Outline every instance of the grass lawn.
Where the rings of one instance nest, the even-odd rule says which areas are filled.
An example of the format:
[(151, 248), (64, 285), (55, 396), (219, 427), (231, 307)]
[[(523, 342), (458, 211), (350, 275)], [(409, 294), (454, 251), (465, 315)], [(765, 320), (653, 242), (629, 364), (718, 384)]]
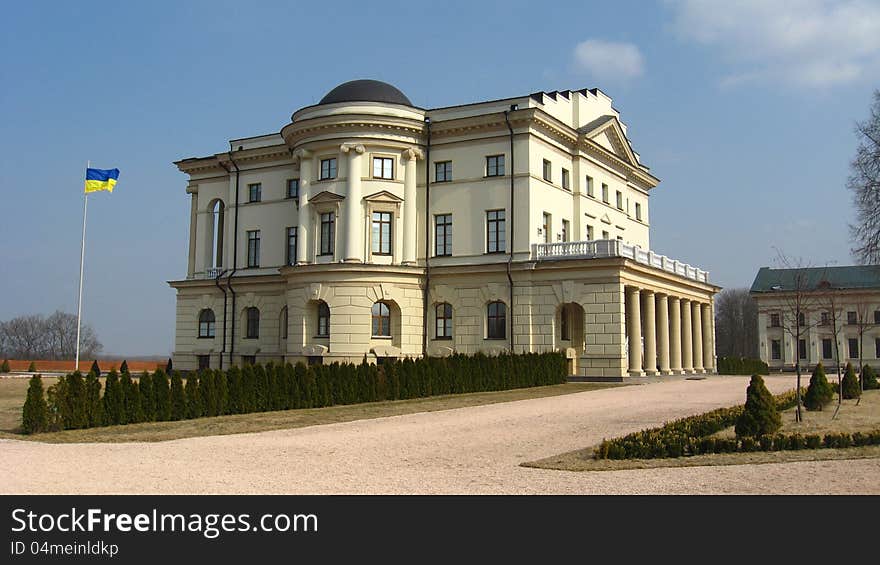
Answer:
[[(727, 465), (866, 458), (880, 458), (880, 445), (840, 449), (828, 449), (715, 454), (659, 459), (593, 460), (593, 446), (522, 464), (527, 467), (573, 471), (593, 471), (675, 467)], [(825, 410), (815, 412), (803, 410), (804, 420), (799, 423), (795, 421), (795, 407), (782, 412), (783, 427), (779, 432), (787, 434), (794, 433), (824, 435), (828, 433), (871, 431), (880, 428), (880, 390), (864, 391), (861, 402), (856, 406), (856, 400), (843, 400), (842, 406), (836, 419), (831, 419), (837, 404), (836, 398)], [(732, 427), (716, 433), (713, 437), (736, 437)]]
[[(21, 409), (26, 396), (28, 379), (0, 379), (0, 438), (60, 443), (105, 442), (151, 442), (212, 435), (222, 435), (284, 429), (426, 412), (577, 393), (624, 385), (615, 383), (575, 383), (500, 391), (450, 395), (407, 400), (378, 402), (320, 408), (253, 413), (168, 422), (156, 422), (27, 435), (16, 434), (21, 424)], [(57, 379), (44, 378), (44, 387), (48, 389)]]

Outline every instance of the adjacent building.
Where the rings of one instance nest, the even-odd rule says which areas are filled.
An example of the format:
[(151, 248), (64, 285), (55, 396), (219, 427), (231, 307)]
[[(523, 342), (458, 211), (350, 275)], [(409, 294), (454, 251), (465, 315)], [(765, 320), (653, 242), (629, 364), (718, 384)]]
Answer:
[(278, 133), (231, 140), (227, 151), (174, 163), (189, 178), (190, 220), (187, 277), (168, 283), (177, 291), (175, 367), (190, 369), (269, 361), (323, 363), (462, 353), (563, 351), (573, 374), (596, 377), (714, 371), (715, 366), (713, 296), (718, 290), (705, 271), (654, 252), (650, 247), (649, 196), (659, 182), (632, 147), (623, 122), (607, 96), (598, 89), (545, 92), (499, 100), (430, 109), (416, 107), (399, 89), (380, 81), (358, 80), (339, 85), (314, 105), (297, 110)]
[(797, 269), (773, 269), (766, 267), (760, 269), (749, 291), (758, 304), (758, 328), (760, 357), (773, 369), (780, 370), (793, 369), (797, 361), (803, 367), (811, 368), (821, 361), (826, 366), (834, 365), (838, 350), (841, 363), (851, 362), (857, 367), (860, 360), (880, 369), (880, 266), (841, 266)]

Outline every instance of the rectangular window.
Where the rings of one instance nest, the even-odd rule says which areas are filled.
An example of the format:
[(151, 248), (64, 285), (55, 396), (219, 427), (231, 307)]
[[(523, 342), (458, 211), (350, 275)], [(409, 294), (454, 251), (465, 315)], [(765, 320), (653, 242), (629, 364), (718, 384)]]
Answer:
[(567, 220), (562, 220), (562, 241), (564, 242), (568, 242), (569, 240), (569, 221)]
[(391, 255), (392, 251), (392, 214), (389, 212), (373, 212), (372, 217), (372, 253), (376, 255)]
[(848, 311), (847, 314), (847, 324), (850, 325), (855, 325), (858, 323), (857, 320), (857, 313), (854, 311)]
[(505, 173), (505, 164), (504, 155), (486, 156), (486, 176), (492, 177), (493, 176), (503, 176)]
[(552, 242), (551, 233), (551, 216), (547, 213), (543, 213), (543, 221), (542, 228), (544, 239), (544, 243), (548, 243)]
[(822, 355), (823, 359), (832, 359), (833, 353), (832, 340), (827, 338), (822, 339)]
[(252, 231), (247, 231), (248, 248), (247, 255), (247, 266), (250, 268), (256, 268), (260, 266), (260, 230), (254, 230)]
[(297, 256), (297, 227), (287, 227), (287, 265), (295, 265)]
[(826, 326), (824, 325), (829, 325), (830, 321), (829, 320), (829, 316), (828, 312), (821, 312), (820, 317), (820, 321), (819, 325)]
[(198, 363), (198, 370), (210, 369), (210, 355), (197, 355)]
[(623, 195), (621, 191), (616, 191), (616, 206), (619, 210), (623, 210)]
[(337, 158), (329, 158), (321, 160), (320, 175), (320, 180), (335, 179), (337, 176)]
[(393, 159), (384, 157), (373, 157), (373, 178), (393, 180), (394, 176), (393, 171)]
[(435, 215), (435, 256), (452, 256), (452, 214)]
[(587, 224), (586, 229), (587, 240), (593, 240), (594, 238), (594, 228), (592, 225), (588, 225)]
[(334, 212), (320, 214), (320, 246), (319, 255), (333, 255), (335, 247), (335, 214)]
[(874, 324), (880, 325), (880, 310), (875, 310), (874, 313)]
[(543, 162), (543, 179), (548, 182), (552, 182), (552, 166), (550, 161), (545, 159)]
[(875, 338), (875, 358), (880, 359), (880, 338)]
[(595, 198), (594, 191), (593, 182), (593, 178), (587, 174), (586, 179), (586, 195), (592, 198)]
[(604, 230), (602, 232), (602, 239), (605, 240), (609, 240), (610, 238), (610, 234), (608, 231)]
[(253, 184), (249, 184), (248, 187), (249, 202), (261, 202), (261, 183), (255, 183)]
[(611, 203), (610, 202), (609, 197), (609, 188), (607, 184), (603, 183), (602, 183), (601, 187), (601, 191), (602, 201), (607, 204)]
[(780, 327), (780, 314), (778, 313), (771, 313), (770, 316), (770, 327)]
[(859, 356), (859, 340), (856, 338), (849, 338), (848, 341), (849, 359), (857, 359)]
[(561, 178), (562, 188), (566, 190), (570, 190), (570, 177), (569, 170), (562, 168)]
[(642, 219), (641, 208), (641, 204), (639, 203), (635, 203), (635, 212), (636, 220), (641, 221)]
[(452, 339), (452, 306), (447, 303), (438, 304), (435, 310), (435, 339)]
[(798, 351), (799, 359), (803, 360), (807, 359), (807, 341), (804, 339), (799, 340)]
[(452, 181), (452, 161), (444, 161), (435, 163), (435, 182), (447, 182)]
[(247, 308), (246, 339), (255, 339), (259, 338), (259, 322), (260, 318), (258, 309), (254, 307)]
[(240, 358), (242, 359), (242, 364), (246, 366), (250, 365), (251, 366), (255, 365), (256, 363), (256, 356), (254, 355), (244, 355)]
[(780, 340), (771, 340), (771, 357), (773, 360), (777, 360), (781, 359), (781, 344)]
[(505, 210), (492, 210), (486, 212), (487, 220), (487, 253), (503, 253), (506, 249)]
[(299, 186), (300, 182), (299, 179), (288, 179), (287, 184), (287, 198), (299, 198)]

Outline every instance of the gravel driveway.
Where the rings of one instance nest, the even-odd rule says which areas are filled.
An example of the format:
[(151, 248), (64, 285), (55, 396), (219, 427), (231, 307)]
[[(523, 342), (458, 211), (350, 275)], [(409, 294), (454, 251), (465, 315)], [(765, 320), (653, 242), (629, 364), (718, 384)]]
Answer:
[[(680, 380), (490, 405), (269, 432), (184, 439), (160, 443), (92, 444), (49, 444), (0, 439), (0, 493), (186, 493), (405, 494), (553, 494), (838, 493), (880, 493), (880, 459), (574, 473), (525, 468), (517, 464), (596, 444), (601, 438), (616, 436), (691, 414), (744, 401), (748, 377), (710, 377), (704, 380)], [(765, 379), (773, 393), (794, 387), (793, 376), (772, 376)]]

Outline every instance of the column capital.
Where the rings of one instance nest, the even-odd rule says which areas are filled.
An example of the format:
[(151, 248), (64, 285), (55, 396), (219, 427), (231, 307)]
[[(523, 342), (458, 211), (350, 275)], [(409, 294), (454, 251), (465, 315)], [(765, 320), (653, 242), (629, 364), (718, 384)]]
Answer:
[(414, 160), (423, 159), (424, 155), (420, 149), (416, 148), (408, 148), (403, 151), (402, 156), (405, 160)]
[(650, 296), (657, 294), (654, 290), (648, 289), (641, 289), (640, 291), (643, 295)]
[(294, 155), (297, 159), (301, 160), (312, 157), (312, 152), (305, 149), (301, 148), (294, 151)]
[(363, 154), (365, 151), (365, 146), (362, 144), (347, 142), (340, 145), (340, 150), (344, 153), (350, 153), (348, 152), (353, 151), (359, 154)]

